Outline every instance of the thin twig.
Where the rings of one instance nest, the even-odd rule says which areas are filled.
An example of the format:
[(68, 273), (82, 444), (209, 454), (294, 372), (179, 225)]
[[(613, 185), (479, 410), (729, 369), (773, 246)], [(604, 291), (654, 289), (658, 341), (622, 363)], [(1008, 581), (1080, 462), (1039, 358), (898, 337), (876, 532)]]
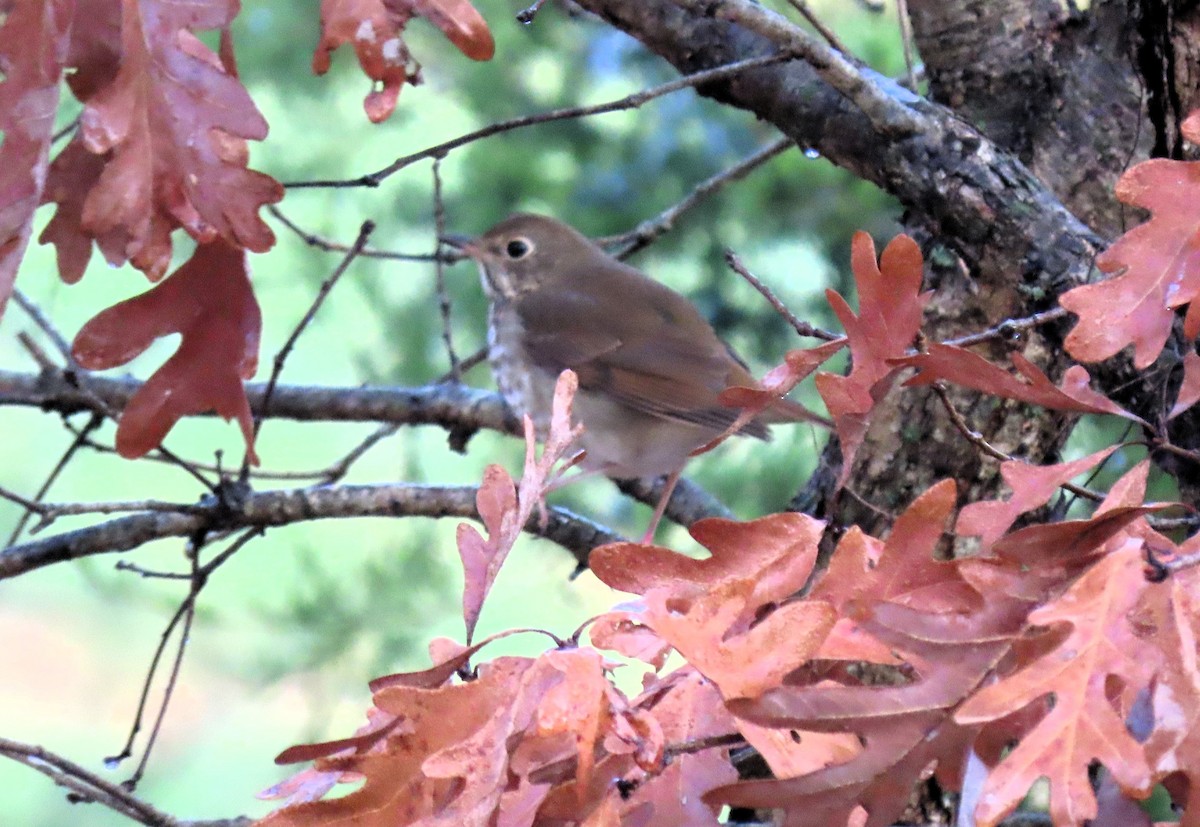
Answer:
[(547, 0), (536, 0), (530, 6), (518, 12), (515, 17), (518, 22), (528, 25), (533, 22), (534, 18), (546, 1)]
[(202, 531), (192, 537), (199, 541), (187, 551), (192, 571), (185, 576), (190, 584), (188, 593), (160, 636), (160, 640), (147, 672), (136, 712), (126, 744), (119, 754), (106, 759), (106, 763), (113, 764), (131, 756), (134, 742), (141, 727), (151, 687), (164, 651), (177, 625), (183, 621), (179, 642), (157, 715), (141, 758), (133, 775), (122, 784), (126, 789), (133, 790), (144, 775), (152, 751), (165, 719), (165, 715), (177, 683), (195, 614), (195, 603), (212, 573), (252, 539), (262, 535), (264, 528), (260, 526), (246, 531), (204, 566), (199, 565), (200, 547), (206, 538)]
[(907, 88), (915, 92), (917, 88), (913, 42), (913, 33), (911, 21), (909, 17), (907, 0), (897, 0), (898, 25), (902, 43), (903, 56), (905, 60)]
[(445, 281), (445, 263), (438, 254), (442, 244), (441, 240), (445, 235), (445, 214), (441, 173), (441, 164), (444, 156), (434, 156), (432, 167), (434, 216), (435, 228), (435, 289), (438, 301), (442, 325), (442, 337), (447, 353), (450, 365), (450, 381), (456, 383), (461, 382), (461, 367), (453, 344), (451, 320), (451, 304)]
[(539, 124), (637, 108), (651, 100), (680, 90), (724, 79), (746, 71), (792, 60), (794, 56), (789, 52), (785, 51), (731, 63), (685, 76), (664, 84), (629, 95), (620, 99), (590, 106), (570, 107), (495, 123), (445, 142), (396, 159), (390, 164), (374, 172), (353, 179), (297, 181), (283, 184), (289, 188), (327, 188), (376, 187), (385, 179), (402, 169), (421, 160), (442, 156), (457, 148), (494, 135)]
[[(268, 380), (261, 407), (255, 416), (254, 433), (256, 438), (264, 420), (269, 413), (271, 401), (281, 372), (300, 335), (304, 332), (313, 319), (328, 295), (349, 266), (359, 254), (375, 227), (374, 221), (366, 220), (362, 224), (355, 242), (331, 274), (322, 282), (312, 303), (274, 358), (272, 371)], [(249, 468), (248, 454), (241, 470), (241, 479), (247, 479)]]
[(744, 159), (700, 183), (684, 198), (657, 215), (640, 223), (633, 229), (619, 235), (596, 239), (597, 243), (609, 248), (617, 248), (612, 255), (622, 260), (643, 249), (672, 229), (681, 215), (695, 207), (727, 184), (744, 178), (752, 171), (795, 145), (791, 138), (782, 138), (756, 151)]
[(731, 250), (725, 250), (725, 258), (727, 265), (756, 289), (771, 305), (793, 328), (801, 336), (815, 338), (827, 341), (835, 341), (843, 337), (828, 331), (818, 328), (796, 317), (770, 289), (747, 269), (738, 256)]
[[(352, 249), (352, 245), (333, 241), (303, 229), (290, 218), (275, 204), (267, 204), (266, 208), (270, 214), (308, 245), (322, 251), (346, 253)], [(358, 255), (363, 258), (370, 258), (416, 262), (428, 262), (439, 259), (438, 254), (418, 253), (406, 253), (376, 249), (365, 245)], [(448, 263), (462, 259), (458, 254), (442, 254), (440, 259)]]
[(12, 293), (13, 300), (47, 336), (69, 365), (74, 365), (74, 359), (70, 346), (65, 338), (44, 313), (41, 308), (19, 289), (14, 289)]
[(828, 27), (809, 9), (805, 0), (788, 0), (789, 4), (799, 12), (804, 18), (826, 41), (831, 47), (846, 55), (852, 54), (840, 41), (832, 30)]
[[(995, 447), (978, 432), (971, 428), (954, 405), (944, 384), (940, 381), (932, 383), (931, 387), (940, 400), (956, 429), (970, 442), (987, 455), (1002, 462), (1015, 461), (1014, 457)], [(1059, 485), (1065, 490), (1094, 502), (1101, 502), (1105, 498), (1101, 494), (1070, 482)]]
[(725, 734), (692, 739), (677, 743), (665, 745), (663, 752), (664, 757), (669, 759), (681, 755), (692, 754), (710, 749), (729, 746), (740, 746), (747, 743), (745, 737), (740, 733), (734, 732)]
[(959, 347), (966, 347), (997, 339), (1010, 339), (1023, 332), (1061, 319), (1070, 313), (1063, 308), (1058, 307), (1023, 318), (1006, 320), (984, 331), (944, 341), (942, 344)]
[(130, 792), (75, 763), (42, 747), (0, 738), (0, 754), (39, 772), (53, 780), (56, 784), (72, 791), (73, 795), (84, 801), (93, 801), (148, 827), (174, 827), (179, 823), (174, 817), (158, 810), (134, 796)]

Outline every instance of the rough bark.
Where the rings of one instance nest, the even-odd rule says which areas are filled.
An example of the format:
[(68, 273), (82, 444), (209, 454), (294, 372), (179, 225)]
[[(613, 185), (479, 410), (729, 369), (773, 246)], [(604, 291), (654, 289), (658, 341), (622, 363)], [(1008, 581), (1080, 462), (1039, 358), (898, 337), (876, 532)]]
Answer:
[[(795, 50), (805, 59), (757, 70), (699, 91), (758, 115), (797, 141), (893, 194), (906, 207), (905, 222), (927, 252), (929, 285), (938, 291), (926, 331), (934, 337), (950, 336), (1048, 308), (1063, 291), (1094, 277), (1091, 262), (1131, 216), (1112, 198), (1111, 187), (1122, 171), (1154, 149), (1157, 130), (1145, 130), (1146, 68), (1130, 60), (1146, 16), (1170, 20), (1171, 78), (1198, 78), (1189, 38), (1196, 12), (1193, 3), (1156, 3), (1098, 0), (1085, 12), (1052, 0), (910, 0), (915, 36), (930, 75), (931, 97), (919, 98), (864, 68), (855, 67), (857, 82), (847, 81), (827, 49), (782, 16), (742, 0), (580, 0), (579, 4), (635, 37), (686, 73), (777, 49)], [(888, 513), (941, 477), (955, 477), (969, 500), (994, 494), (999, 483), (996, 464), (971, 450), (931, 395), (895, 391), (878, 410), (856, 464), (852, 495), (830, 499), (834, 474), (817, 474), (795, 503), (842, 524), (857, 523), (872, 531), (885, 528)], [(1069, 432), (1069, 423), (1016, 404), (1000, 404), (970, 417), (971, 423), (999, 448), (1034, 461), (1054, 459)], [(1140, 376), (1121, 359), (1091, 369), (1098, 385), (1153, 420), (1161, 403), (1163, 377)], [(1060, 344), (1065, 324), (990, 348), (993, 359), (1015, 347), (1054, 377), (1068, 364)], [(841, 462), (835, 445), (824, 454), (827, 467)], [(965, 409), (973, 397), (962, 395), (954, 398)]]

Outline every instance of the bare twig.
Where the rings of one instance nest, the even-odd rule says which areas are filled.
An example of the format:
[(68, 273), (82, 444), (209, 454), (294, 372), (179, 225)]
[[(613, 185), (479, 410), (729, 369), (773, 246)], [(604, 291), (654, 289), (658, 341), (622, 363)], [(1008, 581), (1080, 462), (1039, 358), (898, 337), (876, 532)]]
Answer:
[(914, 38), (911, 21), (909, 17), (907, 0), (897, 0), (898, 25), (900, 33), (904, 60), (905, 59), (907, 88), (915, 92), (917, 88), (913, 42)]
[(747, 59), (691, 74), (667, 83), (629, 95), (620, 99), (590, 106), (570, 107), (495, 123), (445, 142), (399, 158), (381, 169), (354, 179), (301, 181), (283, 184), (289, 188), (325, 188), (376, 187), (385, 179), (402, 169), (419, 161), (445, 155), (457, 148), (494, 135), (538, 124), (637, 108), (654, 99), (673, 92), (724, 79), (749, 70), (787, 61), (795, 57), (788, 52), (779, 53)]
[(699, 184), (683, 199), (652, 218), (642, 222), (635, 228), (619, 235), (596, 239), (597, 243), (610, 248), (617, 248), (613, 254), (619, 259), (624, 259), (648, 246), (671, 229), (681, 216), (730, 183), (746, 177), (750, 172), (792, 147), (795, 143), (789, 138), (782, 138), (757, 151), (734, 165), (712, 176)]
[(441, 163), (444, 156), (434, 156), (432, 168), (435, 233), (435, 288), (438, 301), (442, 325), (442, 336), (450, 364), (449, 373), (449, 381), (456, 383), (461, 382), (461, 367), (453, 344), (451, 320), (451, 304), (445, 281), (444, 262), (439, 254), (445, 231), (445, 216), (441, 172)]
[(264, 528), (257, 527), (245, 532), (204, 566), (200, 566), (199, 559), (204, 537), (198, 534), (196, 544), (187, 551), (192, 569), (186, 577), (190, 583), (189, 591), (163, 632), (146, 675), (136, 714), (126, 743), (120, 754), (106, 759), (106, 764), (115, 764), (131, 755), (136, 736), (140, 729), (150, 690), (168, 641), (181, 620), (183, 624), (171, 669), (145, 749), (132, 776), (123, 783), (124, 788), (132, 791), (144, 775), (177, 683), (195, 615), (195, 608), (198, 597), (212, 573), (252, 539), (262, 535)]
[(521, 23), (527, 25), (533, 22), (534, 18), (546, 1), (547, 0), (536, 0), (530, 6), (520, 11), (516, 14), (516, 20)]
[[(103, 417), (97, 413), (93, 413), (88, 422), (77, 434), (38, 490), (34, 497), (34, 502), (40, 503), (47, 494), (49, 490), (78, 450), (86, 443), (91, 433), (95, 431), (103, 421)], [(6, 547), (14, 544), (20, 536), (34, 511), (27, 508), (17, 523), (6, 542)]]
[[(308, 245), (326, 252), (348, 253), (353, 245), (333, 241), (305, 230), (293, 221), (275, 204), (267, 204), (266, 208), (270, 214)], [(436, 260), (439, 255), (424, 253), (406, 253), (376, 249), (365, 245), (359, 253), (359, 257), (417, 262), (426, 262)], [(461, 256), (447, 254), (440, 257), (448, 263), (459, 260)]]
[(59, 351), (68, 364), (74, 365), (74, 358), (69, 345), (65, 338), (49, 319), (37, 304), (29, 298), (19, 289), (14, 289), (12, 293), (13, 300), (45, 334)]
[[(1002, 462), (1013, 461), (1015, 458), (992, 445), (978, 432), (971, 428), (954, 405), (944, 384), (940, 381), (932, 383), (931, 387), (940, 400), (956, 429), (970, 442), (985, 454)], [(1063, 483), (1060, 487), (1076, 495), (1095, 502), (1103, 502), (1103, 495), (1073, 483)]]
[(1006, 320), (984, 331), (944, 341), (942, 344), (960, 347), (966, 347), (997, 339), (1010, 339), (1025, 331), (1059, 320), (1066, 316), (1070, 313), (1061, 307), (1057, 307), (1052, 309), (1023, 318)]
[(800, 336), (816, 338), (826, 341), (834, 341), (843, 337), (816, 327), (796, 317), (770, 289), (747, 269), (738, 256), (731, 250), (725, 250), (725, 258), (727, 265), (756, 289), (771, 305), (795, 330)]
[[(362, 224), (355, 242), (331, 274), (321, 284), (310, 306), (274, 358), (272, 371), (268, 380), (259, 412), (255, 414), (254, 432), (257, 437), (265, 416), (269, 413), (273, 394), (286, 360), (293, 349), (299, 337), (311, 322), (334, 286), (359, 254), (375, 227), (374, 221), (366, 220)], [(243, 479), (248, 478), (249, 460), (248, 454), (243, 463), (241, 475)]]
[(179, 827), (179, 821), (139, 799), (126, 790), (67, 759), (41, 747), (0, 738), (0, 754), (39, 772), (52, 779), (54, 783), (69, 790), (78, 800), (95, 802), (148, 827)]
[(804, 18), (826, 41), (831, 47), (844, 54), (849, 55), (852, 53), (840, 41), (832, 30), (827, 26), (809, 9), (805, 0), (788, 0), (789, 4), (799, 12)]

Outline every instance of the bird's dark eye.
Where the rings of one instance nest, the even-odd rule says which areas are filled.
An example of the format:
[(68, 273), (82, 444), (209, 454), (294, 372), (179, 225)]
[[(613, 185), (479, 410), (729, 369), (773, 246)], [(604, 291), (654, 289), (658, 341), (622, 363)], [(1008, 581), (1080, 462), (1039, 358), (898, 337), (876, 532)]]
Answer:
[(505, 252), (510, 259), (517, 260), (521, 259), (529, 255), (533, 251), (533, 246), (531, 242), (524, 238), (517, 238), (509, 241), (505, 248)]

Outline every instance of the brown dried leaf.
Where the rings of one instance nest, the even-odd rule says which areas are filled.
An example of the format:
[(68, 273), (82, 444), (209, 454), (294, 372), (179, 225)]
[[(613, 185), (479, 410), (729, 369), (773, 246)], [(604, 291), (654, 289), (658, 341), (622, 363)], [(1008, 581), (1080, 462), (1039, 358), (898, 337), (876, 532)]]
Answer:
[[(77, 278), (82, 269), (79, 237), (95, 237), (109, 262), (117, 266), (128, 260), (153, 279), (163, 276), (171, 260), (171, 231), (179, 225), (201, 244), (220, 237), (230, 244), (262, 253), (274, 243), (274, 235), (258, 215), (259, 208), (282, 198), (282, 187), (270, 177), (247, 169), (246, 139), (263, 139), (268, 128), (242, 85), (192, 31), (226, 27), (238, 8), (234, 0), (199, 0), (186, 5), (158, 0), (123, 0), (121, 18), (121, 63), (115, 75), (105, 83), (107, 42), (92, 43), (91, 55), (99, 55), (83, 81), (89, 94), (79, 123), (82, 148), (105, 159), (99, 175), (74, 152), (57, 171), (58, 186), (49, 196), (60, 204), (60, 213), (43, 241), (73, 240), (74, 245), (59, 250), (67, 279)], [(81, 205), (73, 186), (91, 185)]]
[(968, 725), (985, 723), (1013, 713), (1050, 694), (1054, 697), (1054, 706), (989, 775), (975, 817), (985, 827), (999, 823), (1023, 798), (1038, 777), (1048, 777), (1051, 787), (1050, 813), (1056, 824), (1080, 825), (1097, 814), (1096, 801), (1088, 774), (1089, 763), (1099, 759), (1126, 791), (1144, 798), (1151, 788), (1151, 775), (1141, 747), (1126, 730), (1124, 710), (1115, 709), (1107, 693), (1109, 676), (1117, 676), (1126, 688), (1135, 691), (1148, 685), (1156, 665), (1152, 648), (1145, 646), (1140, 629), (1131, 623), (1131, 613), (1148, 584), (1142, 574), (1141, 542), (1132, 540), (1094, 565), (1062, 597), (1031, 612), (1029, 623), (1048, 626), (1067, 623), (1071, 631), (1061, 644), (1012, 674), (974, 694), (955, 714), (956, 721)]
[(877, 264), (873, 241), (867, 233), (857, 232), (852, 243), (851, 261), (859, 296), (860, 312), (856, 316), (843, 298), (831, 289), (826, 291), (827, 298), (846, 331), (851, 351), (852, 369), (848, 376), (820, 372), (816, 377), (816, 386), (835, 422), (843, 457), (843, 464), (838, 484), (843, 486), (851, 471), (854, 457), (864, 437), (869, 416), (876, 403), (886, 394), (897, 371), (889, 361), (903, 355), (920, 329), (923, 311), (932, 293), (920, 294), (923, 271), (923, 260), (918, 246), (911, 238), (900, 234), (888, 244)]
[(494, 41), (485, 21), (467, 0), (321, 0), (321, 37), (313, 56), (312, 67), (315, 74), (322, 75), (331, 67), (331, 53), (346, 43), (352, 44), (363, 73), (382, 88), (372, 90), (364, 99), (364, 108), (370, 120), (377, 123), (387, 119), (394, 111), (401, 88), (406, 83), (420, 83), (420, 67), (413, 59), (400, 35), (413, 16), (424, 16), (435, 25), (466, 55), (475, 60), (489, 60), (494, 54)]
[[(1183, 332), (1190, 341), (1200, 334), (1200, 311), (1194, 301), (1200, 289), (1200, 163), (1154, 158), (1135, 165), (1118, 180), (1115, 194), (1123, 202), (1152, 212), (1150, 220), (1127, 232), (1097, 258), (1096, 265), (1103, 272), (1117, 274), (1107, 280), (1074, 288), (1059, 298), (1061, 306), (1079, 316), (1079, 322), (1065, 340), (1066, 350), (1075, 358), (1088, 363), (1109, 358), (1131, 344), (1134, 348), (1134, 366), (1142, 370), (1155, 361), (1170, 333), (1177, 308), (1188, 306)], [(1200, 142), (1200, 122), (1193, 115), (1183, 122), (1184, 134), (1191, 142)]]
[(1089, 387), (1090, 378), (1086, 370), (1077, 364), (1067, 369), (1060, 384), (1057, 388), (1039, 368), (1019, 353), (1013, 353), (1010, 358), (1022, 379), (966, 349), (933, 342), (924, 353), (892, 360), (893, 365), (917, 368), (920, 372), (905, 383), (905, 387), (924, 386), (942, 380), (984, 392), (990, 395), (1019, 400), (1056, 410), (1084, 413), (1108, 414), (1120, 416), (1145, 425), (1145, 421)]
[(106, 309), (91, 319), (77, 334), (71, 350), (82, 367), (98, 370), (121, 366), (145, 350), (155, 339), (177, 332), (183, 337), (179, 348), (132, 397), (122, 413), (117, 429), (116, 448), (122, 456), (134, 459), (157, 447), (173, 425), (185, 415), (214, 411), (227, 420), (237, 417), (245, 440), (247, 455), (255, 465), (253, 420), (241, 380), (252, 378), (257, 366), (261, 313), (248, 279), (245, 252), (220, 240), (198, 246), (193, 256), (170, 277), (147, 292)]
[(1019, 516), (1045, 504), (1061, 485), (1090, 470), (1105, 460), (1117, 449), (1113, 446), (1072, 462), (1045, 466), (1035, 466), (1019, 460), (1007, 461), (1001, 464), (1001, 476), (1013, 494), (1006, 500), (993, 500), (970, 503), (961, 510), (954, 532), (961, 537), (980, 536), (980, 554), (986, 554), (995, 542), (1005, 534)]
[(0, 316), (4, 310), (31, 234), (34, 211), (41, 201), (48, 168), (48, 155), (59, 97), (59, 82), (67, 55), (72, 5), (68, 0), (27, 0), (17, 5), (4, 19), (0, 31), (0, 131), (4, 139), (0, 146)]

